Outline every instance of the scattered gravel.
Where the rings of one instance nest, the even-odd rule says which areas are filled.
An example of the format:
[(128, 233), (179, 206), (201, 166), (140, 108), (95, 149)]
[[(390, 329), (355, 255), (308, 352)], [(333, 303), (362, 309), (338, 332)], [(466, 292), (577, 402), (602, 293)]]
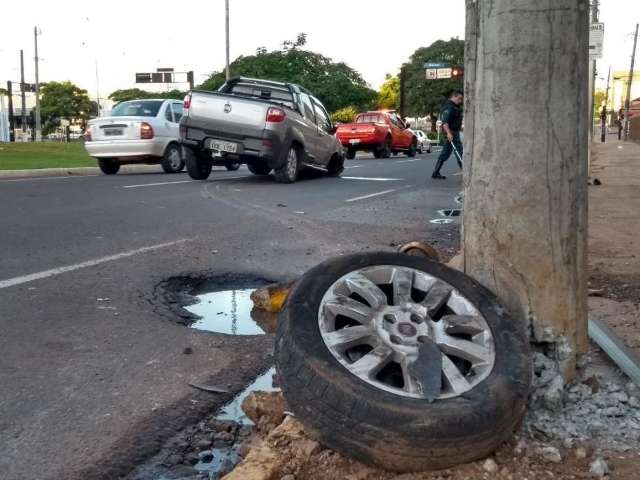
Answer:
[(493, 473), (497, 472), (498, 470), (498, 466), (496, 462), (491, 458), (487, 458), (483, 464), (483, 468), (486, 472)]
[(590, 465), (590, 474), (594, 477), (601, 478), (608, 474), (609, 468), (608, 470), (608, 465), (602, 457), (597, 457)]

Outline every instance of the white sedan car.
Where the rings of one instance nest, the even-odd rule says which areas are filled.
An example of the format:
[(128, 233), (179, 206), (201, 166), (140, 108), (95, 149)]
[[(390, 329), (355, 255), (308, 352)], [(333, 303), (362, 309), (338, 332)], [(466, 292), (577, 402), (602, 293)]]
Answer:
[(127, 101), (117, 104), (113, 109), (110, 116), (97, 118), (89, 121), (84, 134), (85, 147), (89, 155), (97, 159), (100, 168), (104, 174), (116, 174), (122, 165), (135, 163), (161, 164), (164, 171), (168, 173), (179, 172), (185, 167), (180, 152), (178, 123), (182, 115), (183, 106), (180, 100), (153, 99)]
[(416, 130), (415, 132), (417, 140), (417, 151), (420, 153), (431, 153), (431, 140), (427, 136), (422, 130)]

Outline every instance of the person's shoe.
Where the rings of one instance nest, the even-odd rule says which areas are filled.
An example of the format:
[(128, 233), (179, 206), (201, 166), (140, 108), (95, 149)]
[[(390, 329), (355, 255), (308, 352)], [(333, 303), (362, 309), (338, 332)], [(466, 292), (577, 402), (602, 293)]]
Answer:
[(442, 179), (443, 181), (447, 177), (439, 173), (433, 173), (431, 177), (433, 179)]

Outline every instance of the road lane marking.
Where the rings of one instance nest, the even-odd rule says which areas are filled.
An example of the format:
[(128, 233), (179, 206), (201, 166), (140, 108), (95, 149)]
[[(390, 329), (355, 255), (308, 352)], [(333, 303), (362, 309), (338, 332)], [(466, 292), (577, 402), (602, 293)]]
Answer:
[(404, 160), (400, 160), (394, 162), (396, 163), (408, 163), (413, 162), (420, 161), (423, 159), (408, 159)]
[(32, 181), (53, 180), (62, 179), (81, 178), (90, 177), (94, 177), (101, 176), (98, 174), (91, 174), (87, 175), (69, 175), (63, 176), (41, 177), (28, 177), (24, 178), (4, 179), (0, 178), (0, 182), (11, 182)]
[(375, 181), (402, 181), (406, 179), (399, 178), (395, 178), (373, 177), (365, 177), (345, 176), (340, 177), (343, 179), (350, 180), (354, 180)]
[[(127, 189), (132, 188), (137, 188), (157, 186), (176, 184), (203, 182), (200, 180), (183, 180), (181, 181), (160, 182), (154, 183), (142, 184), (122, 186), (122, 187)], [(249, 176), (246, 175), (242, 176), (235, 176), (229, 177), (227, 176), (219, 178), (212, 178), (210, 181), (228, 180), (249, 178)]]
[(153, 245), (108, 256), (94, 259), (71, 265), (56, 268), (0, 281), (0, 289), (22, 284), (45, 278), (50, 277), (84, 268), (98, 265), (104, 263), (130, 257), (139, 254), (149, 252), (186, 242), (190, 239), (181, 239), (175, 241)]
[(126, 189), (130, 188), (135, 188), (146, 187), (155, 186), (166, 185), (175, 184), (192, 183), (198, 181), (196, 180), (184, 180), (182, 181), (160, 182), (155, 183), (143, 184), (131, 185), (123, 186), (121, 187)]
[(363, 166), (361, 165), (355, 165), (353, 166), (348, 166), (344, 167), (345, 169), (360, 168)]
[(375, 193), (357, 197), (351, 198), (344, 201), (346, 202), (352, 202), (356, 201), (370, 198), (383, 195), (394, 192), (397, 190), (395, 189), (389, 189), (391, 190), (387, 190)]

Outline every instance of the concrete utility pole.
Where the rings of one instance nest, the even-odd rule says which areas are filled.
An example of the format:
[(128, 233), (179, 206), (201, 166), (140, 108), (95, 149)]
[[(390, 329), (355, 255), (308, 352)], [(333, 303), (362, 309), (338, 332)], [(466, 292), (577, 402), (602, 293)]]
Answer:
[(24, 135), (26, 128), (26, 107), (25, 88), (24, 71), (24, 67), (23, 50), (20, 50), (20, 60), (21, 82), (20, 88), (21, 96), (21, 125), (22, 135), (24, 139)]
[(230, 48), (229, 25), (229, 0), (225, 0), (225, 21), (226, 43), (226, 80), (228, 81), (230, 78)]
[(465, 149), (463, 238), (464, 270), (494, 292), (514, 317), (531, 325), (532, 341), (546, 343), (555, 354), (565, 379), (570, 379), (575, 373), (576, 355), (587, 350), (587, 170), (589, 105), (588, 58), (589, 6), (587, 0), (559, 0), (540, 2), (525, 0), (495, 0), (491, 2), (467, 0), (467, 23), (465, 57)]
[(38, 44), (38, 30), (37, 25), (34, 29), (35, 57), (34, 56), (35, 64), (35, 91), (36, 99), (35, 126), (34, 125), (35, 133), (35, 137), (36, 141), (42, 141), (41, 132), (41, 124), (40, 101), (39, 69)]
[(624, 135), (624, 141), (628, 140), (629, 134), (629, 115), (630, 111), (631, 91), (633, 80), (634, 68), (636, 52), (638, 33), (638, 29), (639, 25), (637, 23), (636, 25), (633, 48), (631, 58), (630, 70), (629, 71), (628, 85), (625, 103)]
[(603, 144), (606, 140), (607, 126), (607, 118), (609, 114), (608, 104), (609, 100), (609, 93), (611, 73), (611, 66), (609, 68), (607, 79), (604, 107), (604, 115), (601, 119), (601, 141)]

